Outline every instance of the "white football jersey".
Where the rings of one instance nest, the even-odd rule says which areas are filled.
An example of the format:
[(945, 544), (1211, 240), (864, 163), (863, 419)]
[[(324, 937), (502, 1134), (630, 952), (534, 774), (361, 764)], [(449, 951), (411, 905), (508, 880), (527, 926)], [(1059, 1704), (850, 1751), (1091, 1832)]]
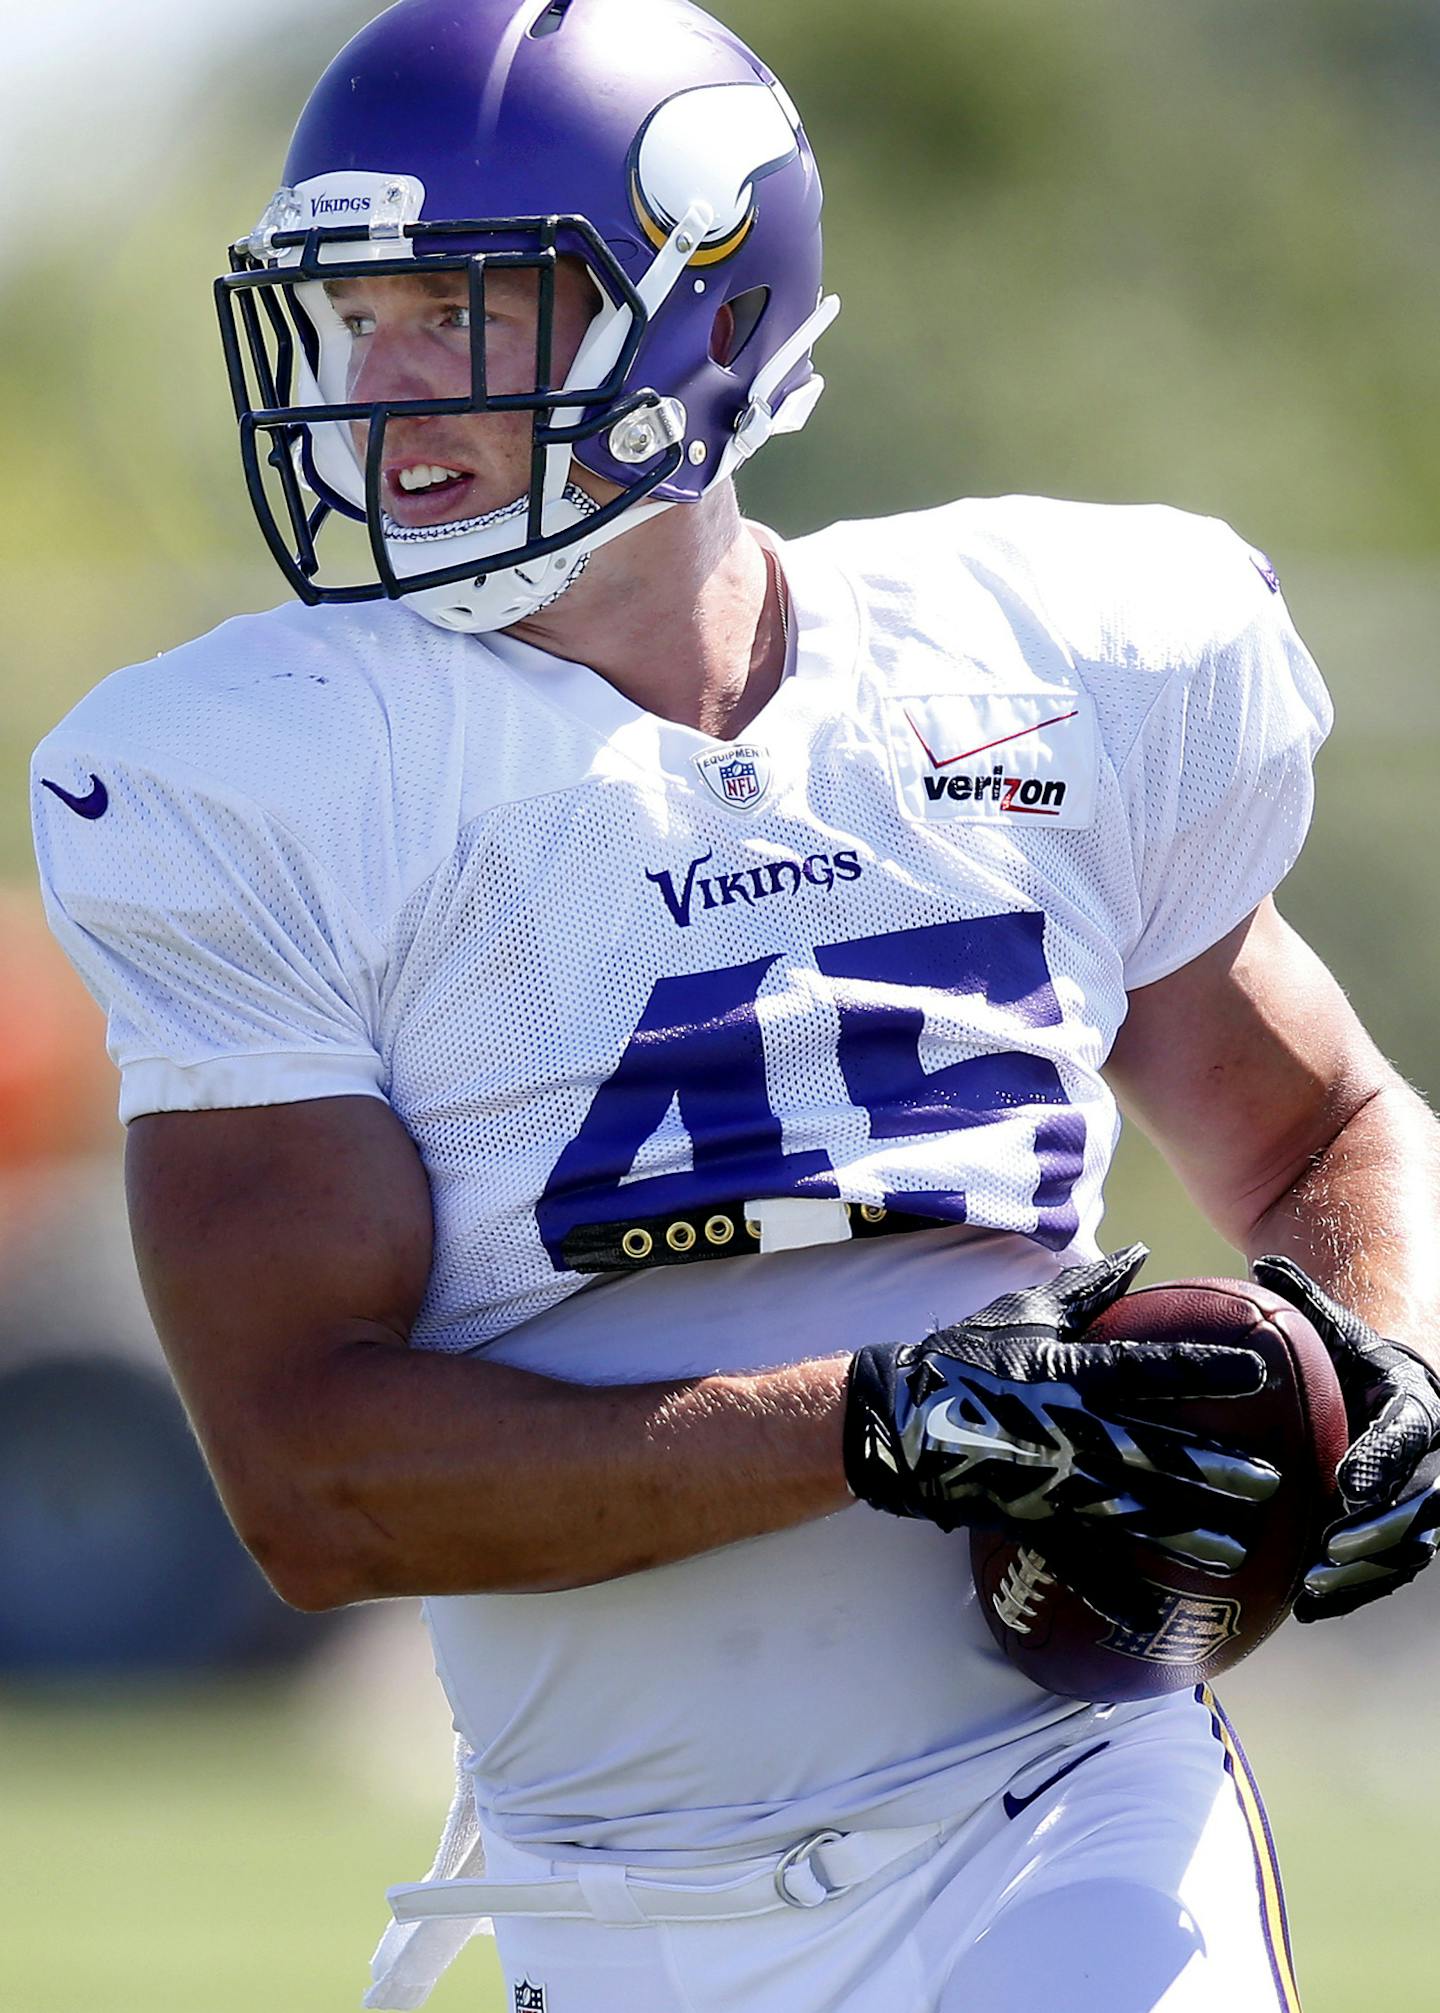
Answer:
[[(363, 1093), (388, 1099), (418, 1143), (435, 1197), (435, 1266), (414, 1342), (602, 1383), (757, 1366), (923, 1330), (1095, 1249), (1102, 1187), (1119, 1124), (1101, 1072), (1132, 991), (1186, 964), (1251, 911), (1293, 864), (1311, 813), (1310, 761), (1329, 724), (1328, 701), (1265, 563), (1219, 524), (1171, 512), (1007, 499), (832, 530), (780, 548), (798, 632), (793, 673), (733, 746), (640, 712), (600, 677), (515, 642), (446, 635), (397, 605), (251, 616), (100, 685), (41, 746), (34, 767), (37, 847), (53, 925), (108, 1014), (125, 1115)], [(794, 1837), (808, 1820), (924, 1818), (1067, 1712), (1003, 1666), (973, 1612), (961, 1551), (937, 1533), (858, 1509), (806, 1529), (577, 1594), (431, 1602), (439, 1669), (471, 1747), (486, 1821), (516, 1840), (679, 1856)], [(734, 1257), (724, 1207), (796, 1195), (928, 1219), (937, 1229), (790, 1255)], [(686, 1254), (705, 1239), (727, 1255), (586, 1286), (587, 1253)]]

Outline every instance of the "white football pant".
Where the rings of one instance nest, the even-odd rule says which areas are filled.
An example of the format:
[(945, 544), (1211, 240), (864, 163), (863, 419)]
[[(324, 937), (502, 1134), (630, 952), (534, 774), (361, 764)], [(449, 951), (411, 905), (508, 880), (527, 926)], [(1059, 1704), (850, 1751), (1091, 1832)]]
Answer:
[[(495, 1926), (509, 2009), (538, 2013), (1049, 2013), (1299, 2013), (1278, 1876), (1263, 1810), (1236, 1740), (1209, 1693), (1091, 1736), (1028, 1766), (1000, 1798), (916, 1848), (914, 1832), (895, 1836), (903, 1850), (887, 1853), (884, 1832), (816, 1852), (798, 1871), (801, 1896), (852, 1876), (868, 1859), (880, 1868), (817, 1906), (783, 1905), (736, 1920), (720, 1912), (773, 1884), (775, 1862), (750, 1861), (685, 1873), (610, 1867), (582, 1879), (595, 1914), (497, 1916)], [(576, 1862), (544, 1859), (489, 1840), (488, 1878), (576, 1889)], [(701, 1910), (693, 1919), (663, 1920), (668, 1889), (676, 1913)], [(705, 1919), (707, 1893), (718, 1913)]]

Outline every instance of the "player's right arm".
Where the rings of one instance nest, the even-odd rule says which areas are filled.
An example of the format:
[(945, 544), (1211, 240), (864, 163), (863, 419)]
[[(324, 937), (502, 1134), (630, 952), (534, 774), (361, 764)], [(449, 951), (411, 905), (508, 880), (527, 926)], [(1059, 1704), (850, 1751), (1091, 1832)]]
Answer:
[[(229, 625), (210, 639), (106, 680), (36, 751), (32, 797), (39, 874), (53, 930), (107, 1013), (109, 1050), (119, 1070), (135, 1243), (160, 1336), (230, 1515), (281, 1593), (300, 1606), (325, 1607), (384, 1595), (554, 1588), (614, 1577), (827, 1513), (848, 1503), (838, 1425), (845, 1364), (690, 1386), (606, 1391), (566, 1385), (478, 1359), (408, 1347), (431, 1267), (431, 1203), (419, 1154), (388, 1100), (380, 1003), (387, 980), (387, 921), (453, 843), (460, 796), (449, 768), (453, 721), (424, 678), (394, 681), (377, 707), (350, 630), (290, 612)], [(392, 771), (396, 736), (428, 781), (398, 801)], [(406, 711), (415, 690), (429, 699), (427, 741)]]
[[(1094, 1549), (1096, 1504), (1126, 1540), (1155, 1514), (1187, 1532), (1211, 1509), (1243, 1510), (1251, 1489), (1197, 1489), (1183, 1454), (1148, 1511), (1127, 1492), (1154, 1477), (1170, 1429), (1157, 1424), (1144, 1475), (1130, 1473), (1133, 1431), (1121, 1433), (1109, 1460), (1097, 1418), (1073, 1455), (1042, 1469), (1035, 1446), (1011, 1443), (1017, 1409), (1044, 1446), (1088, 1394), (1161, 1397), (1182, 1388), (1251, 1388), (1255, 1368), (1245, 1355), (1152, 1345), (1078, 1353), (1063, 1340), (1129, 1280), (1135, 1253), (1006, 1301), (926, 1343), (689, 1382), (599, 1387), (564, 1383), (475, 1357), (411, 1349), (408, 1339), (431, 1269), (428, 1183), (412, 1141), (387, 1103), (359, 1096), (244, 1109), (154, 1114), (133, 1121), (126, 1146), (129, 1205), (141, 1277), (168, 1358), (234, 1525), (279, 1592), (298, 1607), (326, 1608), (391, 1596), (563, 1590), (606, 1581), (830, 1514), (862, 1492), (879, 1508), (952, 1526), (1008, 1514), (1021, 1494), (1030, 1529), (1074, 1522)], [(994, 1422), (962, 1459), (944, 1423), (957, 1406)]]
[(135, 1119), (127, 1137), (127, 1190), (140, 1273), (165, 1351), (233, 1523), (279, 1592), (294, 1605), (318, 1609), (394, 1595), (548, 1591), (607, 1580), (825, 1515), (850, 1502), (841, 1462), (839, 1419), (845, 1358), (757, 1375), (676, 1384), (599, 1388), (566, 1384), (473, 1357), (410, 1349), (407, 1336), (423, 1295), (431, 1261), (431, 1204), (421, 1160), (399, 1119), (382, 1100), (355, 1096), (248, 1109), (161, 1113)]

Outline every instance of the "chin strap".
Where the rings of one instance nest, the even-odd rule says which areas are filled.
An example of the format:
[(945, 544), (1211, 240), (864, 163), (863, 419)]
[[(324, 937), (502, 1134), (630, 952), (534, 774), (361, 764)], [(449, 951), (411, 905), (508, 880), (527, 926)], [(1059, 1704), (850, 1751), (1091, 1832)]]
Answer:
[[(483, 556), (476, 554), (476, 580), (416, 591), (404, 597), (409, 606), (437, 626), (463, 633), (480, 633), (505, 627), (555, 603), (588, 567), (590, 548), (582, 542), (562, 556), (563, 567), (552, 558), (486, 575)], [(527, 495), (497, 509), (472, 518), (429, 526), (402, 526), (386, 515), (383, 532), (397, 572), (428, 570), (435, 560), (426, 549), (452, 540), (473, 539), (524, 519), (530, 507)], [(567, 508), (576, 524), (596, 513), (600, 506), (578, 485), (571, 482), (545, 512), (553, 530), (564, 528)]]
[[(404, 596), (405, 605), (436, 626), (459, 633), (482, 634), (507, 628), (556, 603), (586, 570), (592, 552), (674, 506), (651, 499), (616, 518), (555, 556), (485, 574), (483, 557), (477, 557), (475, 580), (410, 592)], [(396, 528), (401, 535), (391, 542), (397, 563), (408, 546), (416, 572), (426, 570), (414, 549), (448, 533), (457, 534), (493, 528), (498, 521), (523, 516), (529, 505), (526, 498), (486, 517), (449, 526)], [(587, 493), (571, 483), (560, 502), (574, 509), (580, 522), (600, 508)]]
[(825, 379), (816, 373), (777, 407), (772, 401), (786, 379), (838, 317), (842, 304), (838, 295), (823, 297), (816, 310), (758, 374), (751, 388), (750, 401), (721, 460), (715, 480), (723, 480), (752, 457), (773, 436), (800, 432), (813, 414), (825, 387)]
[[(403, 526), (387, 514), (383, 518), (384, 534), (388, 544), (411, 546), (466, 536), (486, 531), (525, 515), (529, 507), (529, 496), (522, 496), (509, 504), (475, 517), (427, 526)], [(564, 488), (564, 500), (583, 518), (597, 511), (600, 507), (587, 493), (572, 483)]]

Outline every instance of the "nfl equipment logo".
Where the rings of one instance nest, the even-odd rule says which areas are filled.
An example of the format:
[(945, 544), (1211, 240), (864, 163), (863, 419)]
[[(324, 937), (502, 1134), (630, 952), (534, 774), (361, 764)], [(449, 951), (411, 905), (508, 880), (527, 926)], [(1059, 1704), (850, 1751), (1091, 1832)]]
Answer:
[(757, 769), (754, 763), (738, 758), (718, 766), (718, 778), (727, 802), (747, 803), (761, 793)]
[(766, 749), (754, 744), (736, 744), (712, 750), (694, 758), (694, 765), (712, 795), (728, 809), (745, 812), (755, 809), (767, 795), (771, 780), (770, 758)]
[(514, 2013), (546, 2013), (546, 2001), (544, 1988), (531, 1985), (528, 1980), (517, 1983), (514, 1989)]

